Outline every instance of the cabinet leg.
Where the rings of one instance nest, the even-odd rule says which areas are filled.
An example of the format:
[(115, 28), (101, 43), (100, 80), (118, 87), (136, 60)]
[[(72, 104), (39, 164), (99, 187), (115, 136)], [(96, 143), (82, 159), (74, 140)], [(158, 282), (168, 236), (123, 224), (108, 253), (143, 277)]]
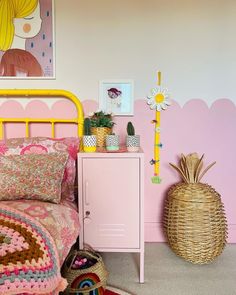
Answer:
[(140, 274), (139, 281), (140, 283), (144, 283), (144, 251), (143, 249), (140, 253)]

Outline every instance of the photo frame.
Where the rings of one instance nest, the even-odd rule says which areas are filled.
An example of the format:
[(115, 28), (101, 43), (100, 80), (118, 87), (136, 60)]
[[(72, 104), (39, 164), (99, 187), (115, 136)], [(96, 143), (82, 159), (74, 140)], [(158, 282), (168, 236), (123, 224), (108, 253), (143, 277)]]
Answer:
[(110, 112), (117, 116), (133, 116), (133, 101), (134, 85), (133, 80), (104, 80), (100, 81), (99, 90), (99, 109), (104, 110), (102, 111)]
[[(11, 20), (6, 19), (3, 24), (3, 28), (0, 32), (2, 34), (0, 39), (6, 42), (0, 42), (0, 79), (55, 79), (55, 47), (54, 24), (54, 0), (27, 0), (25, 7), (28, 9), (21, 11), (22, 17), (20, 18), (16, 18), (14, 24), (14, 29), (12, 35), (8, 33)], [(11, 6), (3, 6), (0, 9), (0, 15), (13, 15), (10, 11)]]

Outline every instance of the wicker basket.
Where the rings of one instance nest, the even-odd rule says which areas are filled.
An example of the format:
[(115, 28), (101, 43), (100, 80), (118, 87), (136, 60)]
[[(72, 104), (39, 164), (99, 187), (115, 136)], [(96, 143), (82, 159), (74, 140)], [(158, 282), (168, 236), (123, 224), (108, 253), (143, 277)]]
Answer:
[(107, 127), (92, 127), (91, 130), (92, 135), (96, 135), (97, 139), (97, 147), (105, 147), (106, 143), (106, 136), (111, 134), (112, 133), (112, 129)]
[[(210, 186), (206, 184), (198, 182), (201, 177), (195, 177), (195, 183), (191, 177), (186, 179), (186, 181), (172, 186), (168, 193), (164, 208), (164, 220), (163, 218), (164, 228), (168, 242), (172, 250), (179, 256), (190, 262), (197, 264), (204, 264), (212, 261), (221, 254), (226, 244), (227, 232), (227, 224), (224, 212), (224, 207), (219, 194)], [(185, 168), (181, 171), (189, 171), (186, 175), (191, 176), (190, 169), (186, 170), (186, 165), (182, 162), (181, 166)], [(191, 170), (196, 172), (195, 169)]]
[[(62, 269), (62, 276), (67, 279), (68, 285), (63, 294), (89, 295), (93, 291), (97, 291), (99, 295), (104, 293), (105, 291), (108, 274), (100, 254), (91, 251), (85, 250), (73, 250), (69, 255), (66, 260)], [(72, 266), (74, 259), (79, 255), (87, 258), (96, 260), (96, 263), (91, 266), (87, 268), (81, 269), (73, 269)]]

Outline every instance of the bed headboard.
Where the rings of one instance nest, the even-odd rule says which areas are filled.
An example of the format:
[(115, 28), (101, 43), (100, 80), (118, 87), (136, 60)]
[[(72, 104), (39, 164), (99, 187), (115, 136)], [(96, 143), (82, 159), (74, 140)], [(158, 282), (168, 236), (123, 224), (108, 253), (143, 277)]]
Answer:
[(76, 117), (70, 119), (60, 118), (53, 118), (55, 117), (49, 118), (35, 117), (33, 118), (29, 117), (17, 118), (6, 117), (0, 116), (0, 139), (4, 138), (4, 125), (7, 123), (25, 123), (25, 136), (28, 137), (30, 136), (30, 123), (51, 123), (51, 137), (54, 138), (55, 136), (55, 124), (60, 123), (73, 124), (77, 124), (77, 134), (80, 138), (83, 134), (83, 124), (84, 118), (82, 105), (79, 99), (75, 95), (68, 91), (63, 90), (41, 89), (0, 89), (0, 98), (38, 98), (42, 99), (53, 98), (65, 98), (71, 101), (75, 105), (76, 109)]

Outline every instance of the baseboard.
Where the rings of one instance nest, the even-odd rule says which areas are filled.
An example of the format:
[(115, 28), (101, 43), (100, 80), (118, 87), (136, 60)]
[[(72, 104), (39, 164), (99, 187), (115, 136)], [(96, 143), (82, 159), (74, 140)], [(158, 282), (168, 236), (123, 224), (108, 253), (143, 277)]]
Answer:
[[(162, 223), (154, 222), (145, 222), (144, 229), (145, 227), (145, 242), (166, 242), (166, 239), (163, 233), (163, 228)], [(228, 227), (228, 235), (227, 242), (230, 243), (236, 243), (236, 224), (229, 224)]]

